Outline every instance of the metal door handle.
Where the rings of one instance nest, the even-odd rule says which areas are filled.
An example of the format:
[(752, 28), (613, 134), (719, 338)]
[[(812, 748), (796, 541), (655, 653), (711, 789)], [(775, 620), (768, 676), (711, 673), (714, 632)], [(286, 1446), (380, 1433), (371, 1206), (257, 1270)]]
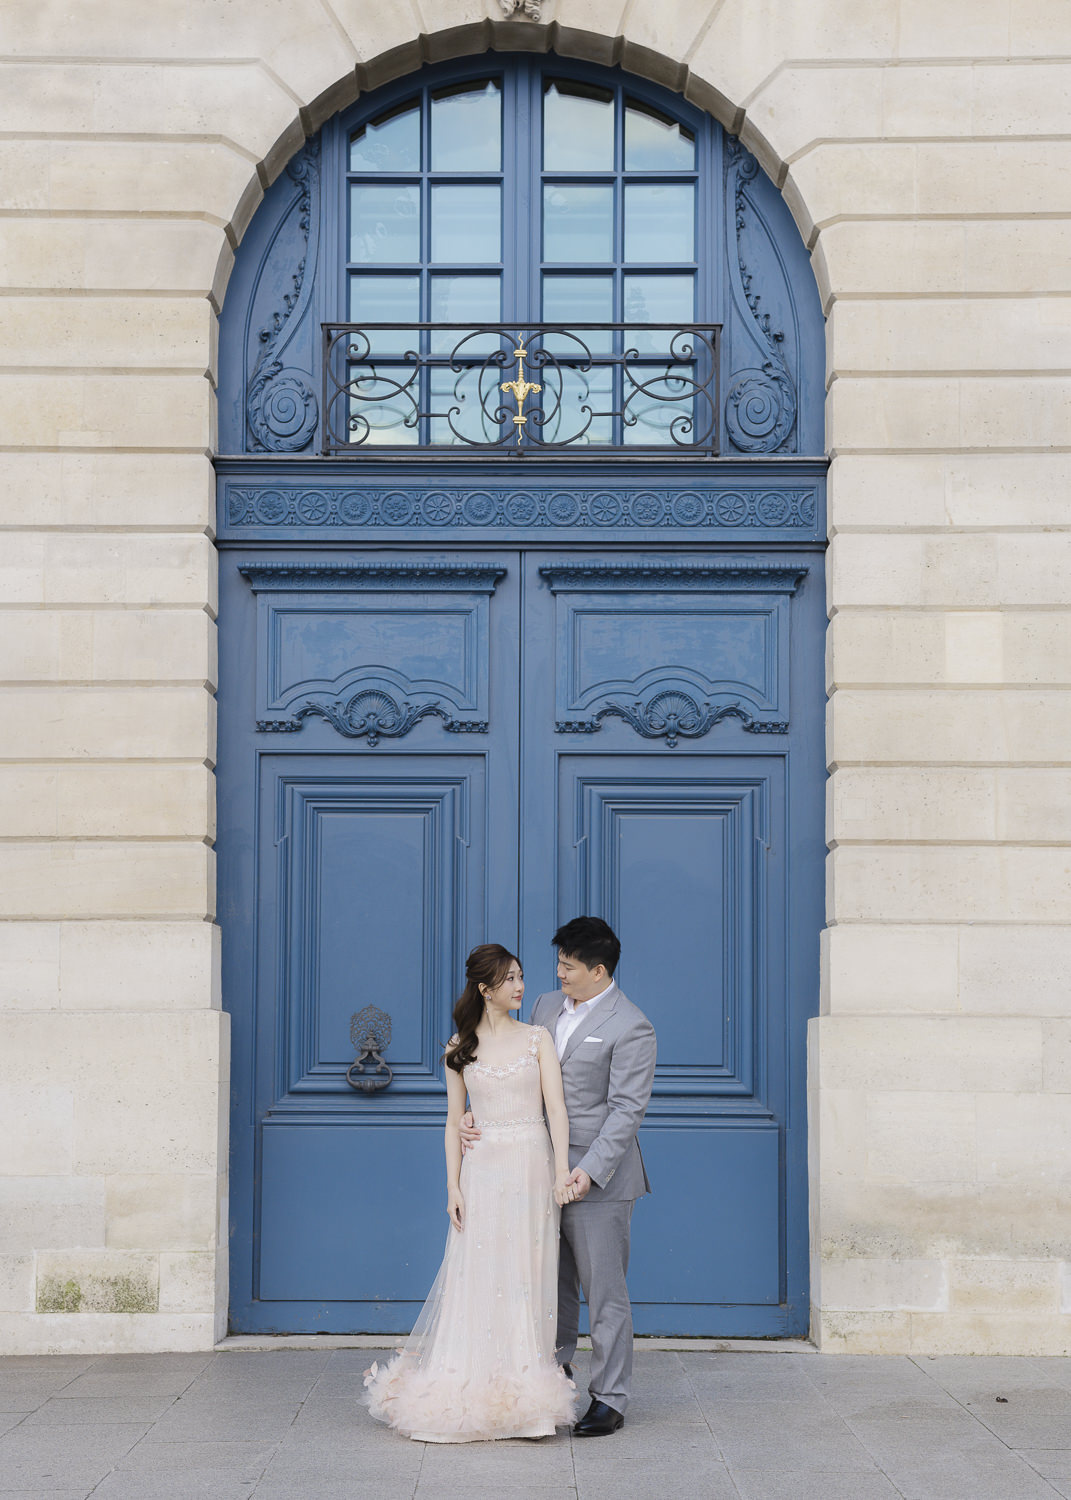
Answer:
[[(367, 1094), (380, 1091), (388, 1087), (393, 1077), (393, 1071), (381, 1055), (391, 1041), (392, 1023), (389, 1015), (371, 1004), (351, 1016), (350, 1039), (358, 1054), (347, 1071), (346, 1080), (351, 1087)], [(374, 1067), (369, 1066), (369, 1058), (375, 1063)]]

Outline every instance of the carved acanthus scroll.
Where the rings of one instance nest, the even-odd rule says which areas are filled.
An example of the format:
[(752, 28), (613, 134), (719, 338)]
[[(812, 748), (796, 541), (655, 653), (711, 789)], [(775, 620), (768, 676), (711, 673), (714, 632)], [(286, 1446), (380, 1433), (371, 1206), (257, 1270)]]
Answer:
[(319, 411), (317, 397), (309, 375), (300, 369), (286, 366), (281, 357), (297, 329), (311, 293), (312, 279), (308, 272), (315, 259), (319, 219), (319, 137), (312, 138), (288, 166), (287, 173), (301, 190), (297, 206), (303, 253), (291, 275), (292, 292), (282, 294), (282, 306), (273, 311), (270, 323), (258, 331), (262, 347), (251, 376), (247, 393), (246, 414), (253, 450), (270, 452), (299, 452), (307, 446), (317, 426)]
[(753, 270), (746, 264), (741, 238), (748, 210), (747, 185), (759, 172), (758, 163), (733, 136), (726, 139), (726, 205), (736, 252), (729, 255), (730, 277), (735, 302), (751, 334), (760, 363), (733, 371), (725, 400), (725, 425), (735, 447), (742, 452), (775, 452), (785, 447), (795, 427), (797, 411), (797, 391), (783, 348), (785, 333), (773, 327), (769, 313), (760, 312), (761, 293), (753, 289)]

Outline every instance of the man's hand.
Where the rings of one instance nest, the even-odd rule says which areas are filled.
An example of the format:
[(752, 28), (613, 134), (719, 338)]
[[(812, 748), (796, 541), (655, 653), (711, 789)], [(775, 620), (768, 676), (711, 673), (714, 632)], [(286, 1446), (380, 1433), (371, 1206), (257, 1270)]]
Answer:
[(481, 1131), (475, 1126), (473, 1113), (468, 1110), (462, 1118), (459, 1132), (462, 1144), (462, 1153), (473, 1149), (481, 1137)]
[(572, 1202), (580, 1202), (586, 1197), (592, 1185), (592, 1179), (583, 1169), (576, 1167), (569, 1175), (567, 1183), (573, 1190)]

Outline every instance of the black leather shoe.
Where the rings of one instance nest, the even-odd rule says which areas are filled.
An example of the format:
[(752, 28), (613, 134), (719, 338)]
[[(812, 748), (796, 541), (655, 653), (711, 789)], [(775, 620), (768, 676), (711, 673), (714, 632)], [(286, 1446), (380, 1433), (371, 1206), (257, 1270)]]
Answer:
[(571, 1364), (567, 1363), (563, 1363), (561, 1367), (568, 1379), (573, 1380), (573, 1370)]
[(583, 1417), (574, 1426), (573, 1431), (576, 1436), (595, 1436), (608, 1435), (618, 1430), (623, 1426), (624, 1418), (622, 1414), (596, 1398), (593, 1398), (590, 1407)]

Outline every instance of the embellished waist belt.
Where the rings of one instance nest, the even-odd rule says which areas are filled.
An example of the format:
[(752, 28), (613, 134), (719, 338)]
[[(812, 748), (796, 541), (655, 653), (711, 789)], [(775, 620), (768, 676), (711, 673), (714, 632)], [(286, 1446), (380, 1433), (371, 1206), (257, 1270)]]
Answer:
[(477, 1120), (477, 1125), (481, 1132), (489, 1130), (522, 1128), (536, 1125), (544, 1126), (543, 1116), (538, 1117), (526, 1117), (501, 1121), (487, 1121)]

